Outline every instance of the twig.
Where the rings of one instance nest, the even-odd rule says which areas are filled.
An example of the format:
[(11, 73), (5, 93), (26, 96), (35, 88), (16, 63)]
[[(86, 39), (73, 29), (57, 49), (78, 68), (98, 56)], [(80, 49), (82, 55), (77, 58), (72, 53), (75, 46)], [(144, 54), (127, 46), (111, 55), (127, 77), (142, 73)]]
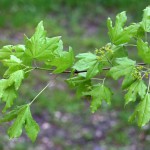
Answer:
[[(38, 70), (43, 70), (50, 71), (54, 71), (54, 69), (50, 69), (38, 67), (34, 67), (33, 69)], [(87, 72), (87, 70), (79, 71), (75, 70), (74, 72), (75, 74)], [(73, 71), (67, 70), (63, 72), (61, 73), (71, 73)], [(106, 67), (106, 68), (101, 69), (103, 70), (110, 70), (112, 68), (110, 67)], [(143, 66), (148, 64), (143, 63), (139, 63), (136, 65), (140, 65)]]
[(53, 84), (54, 84), (55, 80), (57, 76), (56, 74), (53, 79), (50, 81), (49, 82), (41, 91), (37, 94), (29, 104), (30, 105), (40, 96), (47, 87)]

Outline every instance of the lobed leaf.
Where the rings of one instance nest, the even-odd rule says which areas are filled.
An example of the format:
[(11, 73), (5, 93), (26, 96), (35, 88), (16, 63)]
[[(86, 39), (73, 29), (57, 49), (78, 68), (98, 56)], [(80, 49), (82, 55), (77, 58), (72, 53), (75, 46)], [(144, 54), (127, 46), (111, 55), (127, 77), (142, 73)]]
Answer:
[(114, 27), (113, 28), (112, 21), (109, 17), (107, 21), (108, 31), (109, 36), (113, 44), (117, 45), (124, 44), (130, 41), (132, 37), (135, 37), (140, 26), (140, 24), (133, 24), (129, 26), (124, 28), (124, 26), (127, 20), (126, 12), (123, 12), (119, 13), (116, 17), (116, 19)]
[(117, 65), (111, 68), (109, 72), (110, 75), (116, 80), (122, 76), (127, 76), (125, 75), (131, 74), (131, 73), (135, 67), (136, 62), (126, 57), (122, 57), (124, 58), (117, 58), (116, 61)]
[(43, 60), (45, 61), (53, 59), (54, 55), (54, 51), (58, 51), (58, 48), (63, 48), (61, 47), (60, 46), (60, 36), (51, 38), (47, 38), (46, 35), (46, 30), (45, 32), (44, 28), (42, 20), (38, 25), (34, 34), (30, 39), (26, 36), (25, 37), (25, 45), (26, 49), (25, 54), (25, 58), (29, 59), (29, 57), (32, 61), (32, 59), (41, 60), (39, 61)]
[(69, 48), (69, 52), (62, 52), (61, 55), (55, 57), (49, 64), (52, 66), (56, 66), (57, 67), (56, 70), (53, 71), (53, 73), (60, 73), (71, 67), (72, 67), (72, 66), (74, 62), (74, 56), (72, 48)]
[(6, 88), (4, 92), (3, 93), (2, 97), (2, 101), (6, 102), (6, 104), (3, 110), (3, 112), (7, 112), (5, 111), (13, 105), (14, 98), (15, 100), (17, 96), (14, 86), (9, 86), (11, 87)]
[(71, 87), (75, 88), (77, 92), (77, 96), (79, 97), (84, 96), (84, 93), (88, 92), (90, 90), (91, 84), (91, 80), (87, 79), (84, 75), (84, 77), (81, 75), (80, 77), (80, 73), (78, 76), (73, 77), (66, 80), (67, 82)]
[(141, 128), (143, 126), (150, 121), (150, 94), (148, 93), (147, 93), (144, 98), (145, 99), (142, 99), (140, 103), (138, 105), (135, 111), (130, 118), (129, 121), (133, 121), (137, 116), (138, 120), (138, 124)]
[(10, 45), (6, 45), (8, 46), (3, 46), (2, 50), (1, 48), (0, 51), (0, 60), (7, 59), (9, 59), (11, 55), (13, 55), (19, 58), (21, 58), (23, 55), (25, 51), (25, 46), (23, 45), (14, 45), (16, 46)]
[(8, 84), (9, 86), (13, 84), (14, 82), (15, 89), (18, 90), (19, 86), (20, 88), (21, 83), (24, 78), (24, 71), (23, 70), (19, 70), (11, 74), (8, 80)]
[(8, 134), (10, 138), (17, 138), (22, 134), (22, 130), (23, 126), (25, 127), (26, 131), (27, 134), (30, 139), (34, 142), (40, 129), (39, 128), (38, 124), (34, 121), (31, 114), (29, 105), (28, 104), (26, 105), (22, 105), (24, 106), (20, 107), (17, 113), (17, 115), (15, 115), (16, 119), (12, 125), (8, 130)]
[(143, 80), (137, 80), (129, 86), (127, 94), (125, 96), (125, 100), (126, 100), (125, 104), (127, 104), (132, 101), (132, 102), (136, 101), (137, 96), (138, 94), (141, 98), (142, 99), (143, 99), (146, 93), (147, 86), (144, 84)]
[(144, 9), (143, 18), (141, 24), (141, 25), (145, 32), (150, 32), (150, 6), (149, 6)]
[(142, 39), (138, 39), (137, 44), (138, 51), (138, 55), (142, 58), (145, 63), (150, 63), (150, 47), (149, 47), (147, 42), (143, 42), (143, 40)]
[(109, 88), (108, 88), (102, 84), (98, 84), (94, 86), (93, 86), (90, 92), (85, 93), (85, 95), (90, 95), (92, 98), (91, 106), (89, 107), (91, 107), (91, 111), (94, 113), (100, 106), (103, 100), (105, 100), (109, 105), (111, 102), (112, 92), (111, 92)]
[(82, 53), (84, 54), (80, 54), (76, 56), (76, 57), (80, 59), (81, 60), (79, 60), (74, 64), (73, 69), (75, 69), (79, 71), (86, 70), (88, 69), (97, 62), (97, 56), (91, 53)]

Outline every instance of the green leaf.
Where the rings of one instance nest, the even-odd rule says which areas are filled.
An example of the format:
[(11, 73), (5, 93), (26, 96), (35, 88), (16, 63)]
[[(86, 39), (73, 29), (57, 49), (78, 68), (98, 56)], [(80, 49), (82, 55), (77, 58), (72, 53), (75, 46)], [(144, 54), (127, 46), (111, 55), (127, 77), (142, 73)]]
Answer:
[(137, 32), (137, 38), (141, 38), (145, 37), (145, 33), (144, 29), (140, 26)]
[(86, 78), (89, 79), (95, 76), (99, 73), (103, 71), (102, 70), (103, 65), (98, 61), (96, 62), (94, 62), (96, 63), (92, 65), (87, 71), (87, 73)]
[(87, 70), (88, 69), (94, 65), (97, 61), (97, 56), (91, 53), (82, 53), (84, 54), (80, 54), (76, 56), (76, 57), (80, 59), (80, 60), (75, 63), (73, 67), (75, 69), (79, 71)]
[(3, 95), (5, 90), (8, 86), (8, 80), (4, 79), (1, 79), (0, 82), (0, 97), (1, 99)]
[(8, 122), (11, 121), (17, 117), (18, 113), (22, 108), (23, 107), (26, 105), (20, 105), (22, 106), (18, 106), (11, 111), (3, 115), (5, 116), (1, 117), (0, 118), (0, 123)]
[(113, 64), (115, 64), (115, 60), (116, 58), (127, 57), (128, 55), (128, 53), (125, 47), (121, 45), (122, 46), (117, 46), (113, 45), (112, 47), (112, 51), (113, 51), (111, 58), (112, 57), (111, 59), (113, 60), (111, 60)]
[(11, 74), (14, 72), (23, 68), (22, 63), (22, 61), (20, 59), (13, 55), (12, 56), (11, 54), (10, 59), (6, 59), (2, 60), (2, 62), (4, 65), (9, 67), (6, 71), (3, 76), (5, 77), (3, 78), (8, 78), (10, 75)]
[(86, 93), (86, 95), (91, 95), (92, 99), (91, 105), (90, 108), (91, 106), (91, 111), (94, 113), (100, 106), (103, 100), (105, 100), (109, 105), (111, 102), (112, 92), (111, 92), (109, 88), (108, 88), (102, 84), (100, 84), (93, 86), (93, 87), (91, 91)]
[(92, 59), (90, 60), (96, 59), (96, 55), (90, 52), (86, 53), (81, 53), (76, 56), (76, 58), (83, 59), (87, 58), (88, 59)]
[(150, 47), (149, 47), (147, 42), (143, 42), (142, 39), (138, 39), (137, 44), (138, 51), (138, 55), (142, 58), (145, 63), (150, 63)]
[(141, 98), (142, 99), (143, 99), (146, 93), (147, 86), (144, 84), (143, 80), (138, 80), (136, 81), (132, 84), (129, 86), (127, 94), (125, 96), (125, 100), (126, 100), (125, 104), (127, 104), (132, 101), (132, 102), (136, 101), (137, 96), (138, 94)]
[(7, 59), (9, 59), (11, 55), (13, 55), (19, 58), (22, 57), (23, 53), (24, 55), (25, 50), (25, 46), (23, 45), (14, 45), (16, 46), (10, 45), (6, 45), (8, 46), (4, 46), (1, 50), (0, 48), (0, 60)]
[(135, 23), (133, 23), (133, 24), (129, 26), (124, 28), (124, 31), (119, 35), (121, 36), (117, 38), (119, 39), (114, 43), (117, 43), (117, 46), (119, 44), (123, 44), (129, 42), (131, 39), (132, 38), (137, 36), (137, 32), (138, 32), (140, 25)]
[(36, 138), (39, 131), (39, 127), (38, 125), (33, 119), (31, 114), (29, 105), (26, 105), (22, 106), (18, 111), (18, 115), (17, 113), (16, 119), (13, 124), (8, 130), (8, 134), (10, 138), (15, 138), (19, 137), (22, 133), (22, 129), (24, 125), (25, 126), (26, 132), (29, 138), (33, 141), (35, 141)]
[(32, 39), (28, 39), (25, 35), (25, 43), (26, 49), (25, 53), (31, 57), (33, 58), (37, 58), (36, 57), (39, 53), (41, 50), (42, 52), (41, 48), (43, 44), (45, 44), (46, 31), (44, 29), (43, 25), (43, 21), (41, 21), (37, 26), (36, 30), (34, 34), (31, 38)]
[(11, 121), (17, 117), (18, 109), (15, 109), (6, 114), (2, 117), (0, 117), (0, 123), (8, 122)]
[(122, 58), (118, 58), (117, 57), (116, 62), (118, 65), (111, 68), (109, 72), (112, 77), (116, 80), (122, 76), (127, 76), (125, 75), (131, 74), (131, 73), (135, 67), (136, 62), (132, 60), (127, 58), (128, 57), (124, 57)]
[(146, 32), (150, 32), (150, 6), (149, 6), (145, 8), (144, 11), (143, 18), (141, 24), (141, 25), (145, 31)]
[(43, 60), (45, 61), (50, 60), (54, 57), (53, 54), (54, 56), (54, 51), (58, 51), (58, 47), (60, 52), (60, 48), (62, 48), (60, 41), (60, 37), (47, 38), (46, 35), (46, 31), (45, 31), (43, 26), (43, 22), (41, 21), (38, 25), (36, 29), (35, 33), (30, 39), (27, 37), (25, 37), (25, 44), (26, 48), (24, 61), (26, 57), (28, 60), (29, 58), (32, 59)]
[(126, 12), (122, 12), (116, 16), (116, 19), (114, 27), (113, 28), (112, 21), (110, 18), (108, 18), (107, 23), (108, 28), (109, 32), (108, 33), (111, 40), (113, 44), (118, 45), (126, 43), (130, 41), (132, 37), (133, 37), (137, 34), (138, 28), (141, 26), (138, 24), (133, 24), (128, 27), (123, 28), (127, 20)]
[(14, 66), (16, 65), (12, 66), (10, 66), (5, 72), (3, 76), (5, 78), (9, 78), (11, 74), (17, 71), (22, 69), (23, 68), (19, 65)]
[(19, 86), (20, 88), (21, 83), (24, 78), (24, 71), (23, 70), (19, 70), (11, 74), (8, 80), (8, 84), (9, 86), (13, 84), (14, 82), (15, 89), (18, 90)]
[(22, 61), (20, 59), (13, 55), (10, 55), (10, 59), (5, 59), (2, 61), (4, 65), (10, 67), (10, 66), (14, 66), (15, 64), (15, 66), (22, 63)]
[(143, 126), (150, 121), (150, 94), (148, 93), (147, 93), (144, 98), (142, 101), (141, 99), (141, 101), (138, 105), (135, 111), (131, 117), (130, 117), (129, 121), (133, 121), (137, 116), (138, 120), (138, 124), (141, 128)]
[(13, 86), (6, 88), (4, 92), (3, 91), (2, 100), (4, 102), (6, 102), (6, 104), (3, 110), (3, 112), (7, 112), (5, 111), (13, 105), (13, 102), (16, 97), (17, 97), (16, 92), (14, 86)]
[(78, 76), (73, 77), (66, 80), (68, 84), (72, 86), (76, 86), (82, 83), (83, 82), (87, 81), (87, 79), (83, 77), (78, 75)]
[(19, 87), (21, 83), (24, 78), (24, 72), (23, 70), (19, 70), (11, 74), (9, 78), (7, 79), (1, 79), (0, 82), (0, 97), (2, 100), (2, 101), (6, 102), (6, 104), (3, 110), (4, 113), (9, 107), (10, 109), (11, 105), (12, 107), (13, 101), (17, 96), (16, 95), (16, 91), (14, 90), (18, 90)]
[(39, 131), (40, 131), (40, 130), (39, 126), (33, 118), (31, 114), (30, 108), (28, 106), (27, 115), (26, 113), (26, 118), (25, 129), (28, 136), (32, 141), (33, 143), (35, 141)]
[(80, 97), (84, 95), (84, 93), (89, 91), (91, 89), (89, 89), (91, 85), (91, 80), (88, 79), (82, 76), (81, 77), (79, 73), (78, 76), (70, 78), (66, 80), (69, 85), (74, 88), (76, 88), (78, 98), (79, 97)]
[(24, 124), (25, 124), (25, 122), (27, 111), (28, 106), (26, 105), (25, 105), (20, 108), (16, 117), (16, 119), (14, 123), (12, 125), (8, 130), (8, 134), (10, 138), (15, 138), (19, 137), (22, 133), (22, 129)]
[(62, 55), (55, 57), (52, 61), (51, 63), (50, 61), (50, 65), (52, 66), (56, 66), (58, 68), (52, 72), (55, 73), (60, 73), (71, 67), (72, 67), (72, 66), (74, 62), (74, 56), (72, 48), (69, 48), (69, 52), (64, 52), (60, 54)]
[(79, 84), (76, 88), (76, 94), (79, 98), (85, 95), (84, 93), (91, 91), (90, 90), (91, 84), (91, 80), (86, 80), (86, 81)]
[(125, 11), (120, 13), (116, 16), (115, 26), (113, 28), (112, 21), (110, 18), (108, 18), (107, 23), (108, 28), (109, 32), (108, 33), (112, 42), (115, 44), (115, 43), (118, 39), (118, 37), (119, 37), (121, 32), (123, 32), (123, 27), (127, 20), (126, 12)]
[(133, 75), (130, 74), (132, 73), (128, 74), (127, 74), (124, 79), (122, 83), (122, 89), (125, 89), (129, 87), (136, 79)]

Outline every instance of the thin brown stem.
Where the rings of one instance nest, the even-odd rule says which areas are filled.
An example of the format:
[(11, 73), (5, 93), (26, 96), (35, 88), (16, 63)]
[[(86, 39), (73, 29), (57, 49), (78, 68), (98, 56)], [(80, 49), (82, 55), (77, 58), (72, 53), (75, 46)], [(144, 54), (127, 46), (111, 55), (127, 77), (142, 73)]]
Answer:
[[(53, 73), (54, 69), (50, 69), (38, 67), (33, 67), (33, 69), (37, 70), (41, 70), (52, 71)], [(87, 70), (79, 71), (75, 70), (74, 72), (75, 74), (87, 72)], [(71, 73), (73, 71), (67, 70), (63, 72), (61, 72), (65, 74), (66, 73)], [(102, 70), (106, 70), (106, 71), (111, 69), (111, 67), (105, 67), (107, 68), (103, 68)], [(143, 63), (139, 63), (136, 65), (140, 65), (143, 66), (147, 64)]]

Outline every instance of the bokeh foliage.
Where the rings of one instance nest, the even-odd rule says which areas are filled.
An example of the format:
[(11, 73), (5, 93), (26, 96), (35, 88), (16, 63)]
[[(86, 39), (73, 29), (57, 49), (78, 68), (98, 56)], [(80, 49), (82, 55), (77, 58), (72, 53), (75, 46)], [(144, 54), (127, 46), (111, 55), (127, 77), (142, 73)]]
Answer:
[(138, 0), (91, 0), (43, 0), (30, 0), (26, 1), (22, 0), (1, 0), (0, 3), (0, 26), (4, 27), (13, 25), (14, 26), (21, 26), (31, 24), (35, 24), (40, 21), (39, 20), (40, 17), (45, 17), (49, 14), (50, 15), (54, 14), (55, 15), (61, 14), (62, 12), (67, 14), (68, 10), (71, 18), (71, 13), (75, 13), (75, 10), (79, 11), (81, 15), (88, 14), (95, 14), (99, 13), (100, 9), (103, 8), (108, 9), (108, 11), (119, 11), (126, 10), (131, 13), (135, 18), (139, 18), (140, 13), (141, 15), (141, 10), (147, 6), (150, 2), (149, 0), (146, 1)]

